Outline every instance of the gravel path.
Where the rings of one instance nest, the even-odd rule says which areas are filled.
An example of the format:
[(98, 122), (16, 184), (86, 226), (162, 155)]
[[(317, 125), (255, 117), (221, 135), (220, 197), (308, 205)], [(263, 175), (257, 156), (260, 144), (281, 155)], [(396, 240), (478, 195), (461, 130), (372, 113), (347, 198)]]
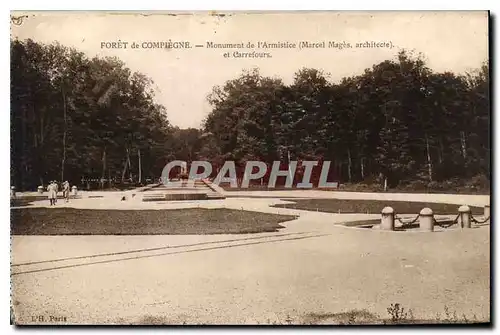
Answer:
[[(240, 235), (168, 236), (13, 236), (12, 241), (12, 297), (17, 323), (35, 323), (32, 316), (42, 316), (51, 323), (89, 324), (104, 323), (236, 324), (301, 323), (312, 313), (321, 314), (344, 312), (355, 309), (365, 309), (387, 318), (387, 308), (392, 303), (401, 303), (406, 309), (411, 308), (416, 318), (435, 319), (438, 312), (444, 318), (445, 307), (460, 318), (465, 314), (468, 318), (489, 319), (490, 275), (490, 228), (486, 226), (465, 230), (453, 229), (444, 232), (428, 233), (385, 232), (339, 226), (333, 223), (379, 217), (373, 214), (339, 214), (311, 212), (268, 207), (273, 203), (280, 203), (279, 199), (236, 199), (230, 198), (203, 205), (286, 214), (300, 214), (299, 220), (283, 224), (286, 228), (277, 233)], [(76, 200), (70, 205), (88, 209), (100, 202), (99, 208), (122, 207), (122, 201), (103, 201), (95, 198)], [(463, 199), (448, 195), (425, 195), (421, 200), (440, 199), (444, 202), (461, 204)], [(480, 205), (490, 202), (487, 196), (469, 196), (467, 204)], [(129, 202), (137, 209), (148, 208), (153, 209), (160, 205), (153, 203)], [(398, 195), (398, 200), (417, 200), (413, 194)]]

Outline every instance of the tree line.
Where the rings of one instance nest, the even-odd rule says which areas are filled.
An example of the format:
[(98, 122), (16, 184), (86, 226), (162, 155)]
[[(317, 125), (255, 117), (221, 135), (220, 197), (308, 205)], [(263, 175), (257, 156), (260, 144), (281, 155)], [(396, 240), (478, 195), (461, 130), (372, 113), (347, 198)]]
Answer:
[(244, 162), (248, 160), (280, 161), (295, 160), (329, 160), (334, 165), (339, 181), (357, 183), (369, 180), (387, 184), (392, 187), (418, 180), (429, 184), (456, 178), (470, 178), (481, 174), (490, 179), (490, 143), (489, 68), (486, 62), (477, 70), (461, 75), (450, 72), (438, 73), (431, 70), (421, 55), (401, 50), (395, 58), (378, 63), (367, 69), (362, 74), (342, 79), (339, 83), (329, 82), (328, 75), (317, 69), (305, 68), (296, 71), (292, 85), (285, 85), (281, 79), (262, 76), (257, 69), (245, 72), (239, 77), (214, 88), (208, 98), (213, 108), (204, 123), (204, 132), (209, 135), (215, 161), (233, 160)]
[(302, 69), (296, 72), (293, 84), (285, 85), (281, 79), (262, 76), (257, 69), (243, 72), (240, 76), (214, 88), (207, 98), (213, 109), (204, 121), (202, 129), (180, 129), (169, 124), (166, 108), (155, 102), (153, 81), (140, 73), (131, 71), (117, 58), (89, 58), (83, 53), (56, 43), (44, 44), (28, 40), (11, 40), (11, 183), (19, 189), (32, 189), (51, 180), (68, 180), (73, 184), (80, 184), (83, 179), (105, 180), (108, 186), (128, 183), (146, 183), (158, 178), (164, 165), (170, 160), (208, 160), (219, 167), (228, 159), (244, 165), (248, 160), (260, 160), (271, 164), (276, 160), (330, 160), (340, 182), (364, 182), (369, 179), (386, 180), (391, 186), (418, 180), (433, 182), (455, 178), (468, 178), (480, 174), (490, 177), (489, 98), (489, 68), (486, 62), (476, 71), (467, 74), (437, 73), (428, 68), (422, 58), (402, 51), (393, 59), (376, 64), (360, 75), (344, 78), (338, 83), (329, 82), (327, 74), (317, 69)]
[(38, 185), (45, 185), (51, 180), (67, 180), (74, 184), (80, 184), (82, 179), (89, 180), (102, 179), (122, 182), (134, 180), (144, 181), (148, 177), (156, 176), (165, 163), (165, 154), (173, 129), (168, 120), (165, 108), (154, 102), (153, 82), (141, 73), (133, 72), (117, 58), (89, 58), (83, 53), (56, 43), (47, 45), (28, 40), (11, 40), (11, 183), (20, 189), (32, 189)]

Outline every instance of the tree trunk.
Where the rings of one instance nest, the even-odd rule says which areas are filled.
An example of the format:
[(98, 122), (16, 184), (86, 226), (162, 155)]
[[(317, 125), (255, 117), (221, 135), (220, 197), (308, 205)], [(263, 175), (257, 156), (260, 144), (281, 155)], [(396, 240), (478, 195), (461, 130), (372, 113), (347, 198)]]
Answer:
[(428, 137), (426, 134), (425, 136), (426, 143), (427, 155), (428, 169), (429, 181), (432, 182), (432, 177), (433, 173), (432, 168), (432, 163), (430, 153), (430, 151)]
[(138, 170), (138, 181), (140, 185), (142, 177), (141, 164), (141, 155), (140, 148), (138, 148), (138, 167), (139, 165)]
[(348, 181), (351, 182), (352, 180), (352, 165), (351, 154), (350, 149), (347, 150), (348, 158)]
[(337, 164), (337, 169), (338, 170), (334, 171), (338, 176), (339, 179), (342, 180), (342, 163), (340, 160)]
[(125, 173), (126, 175), (127, 164), (127, 160), (125, 159), (124, 163), (124, 167), (123, 167), (121, 180), (122, 184), (124, 183)]
[(63, 137), (62, 141), (63, 143), (63, 149), (61, 167), (61, 182), (64, 181), (64, 173), (66, 157), (66, 146), (67, 126), (67, 111), (66, 100), (66, 96), (64, 88), (64, 84), (62, 84), (61, 90), (62, 88), (63, 108), (64, 122)]
[(440, 150), (438, 151), (439, 153), (438, 157), (440, 165), (441, 163), (442, 165), (444, 154), (444, 149), (441, 137), (439, 140), (439, 142)]
[(462, 155), (464, 159), (465, 161), (467, 157), (466, 148), (466, 141), (465, 132), (463, 131), (460, 132), (461, 137), (461, 141)]
[(125, 176), (129, 160), (128, 162), (128, 149), (126, 149), (127, 156), (126, 157), (124, 162), (124, 166), (122, 172), (122, 176), (121, 181), (123, 185), (125, 177)]
[(102, 169), (101, 184), (101, 188), (104, 188), (104, 181), (106, 169), (106, 147), (103, 152), (102, 163)]
[(43, 144), (44, 140), (44, 133), (43, 114), (40, 120), (40, 144)]
[(130, 156), (130, 152), (128, 148), (126, 149), (127, 151), (127, 159), (129, 174), (130, 181), (132, 182), (132, 170)]
[[(27, 159), (28, 152), (23, 150), (21, 153), (21, 157), (20, 160), (21, 166), (19, 176), (20, 174), (21, 188), (25, 190), (28, 185), (27, 184), (27, 177), (26, 179), (27, 174), (25, 173), (27, 169), (28, 160)], [(27, 106), (26, 108), (22, 108), (21, 125), (21, 133), (22, 143), (26, 143), (27, 141)], [(24, 149), (24, 146), (20, 145), (22, 146), (20, 147)]]
[(287, 165), (289, 175), (291, 180), (292, 180), (292, 186), (293, 184), (293, 178), (292, 174), (290, 170), (290, 163), (291, 161), (290, 152), (287, 148), (288, 167)]
[(361, 157), (360, 159), (361, 173), (361, 177), (363, 181), (365, 177), (364, 170), (364, 157)]
[(388, 186), (388, 182), (387, 177), (384, 176), (384, 191), (387, 191)]

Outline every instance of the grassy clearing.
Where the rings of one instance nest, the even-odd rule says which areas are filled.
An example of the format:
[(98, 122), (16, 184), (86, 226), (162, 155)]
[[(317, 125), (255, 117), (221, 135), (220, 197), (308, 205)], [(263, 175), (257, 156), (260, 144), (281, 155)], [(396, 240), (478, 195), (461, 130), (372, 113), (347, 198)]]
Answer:
[[(278, 204), (273, 207), (300, 209), (301, 210), (316, 211), (332, 213), (359, 213), (380, 214), (382, 209), (387, 206), (393, 207), (397, 214), (418, 214), (422, 208), (427, 207), (431, 208), (435, 214), (446, 215), (454, 215), (458, 214), (458, 206), (460, 205), (422, 202), (397, 201), (363, 200), (331, 199), (282, 199), (294, 202), (294, 204)], [(472, 213), (475, 215), (483, 215), (484, 209), (480, 207), (475, 207), (471, 206)]]
[(203, 234), (230, 234), (274, 232), (283, 227), (279, 223), (295, 219), (294, 216), (225, 209), (198, 209), (152, 210), (95, 210), (64, 208), (20, 208), (11, 210), (11, 235), (180, 235)]

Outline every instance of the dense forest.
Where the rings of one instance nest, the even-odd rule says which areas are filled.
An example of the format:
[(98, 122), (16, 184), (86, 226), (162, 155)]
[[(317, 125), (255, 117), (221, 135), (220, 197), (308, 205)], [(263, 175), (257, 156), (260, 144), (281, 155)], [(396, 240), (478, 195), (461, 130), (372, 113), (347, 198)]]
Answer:
[(262, 76), (257, 69), (245, 71), (238, 77), (214, 88), (207, 98), (213, 110), (206, 118), (202, 129), (180, 129), (169, 124), (165, 107), (155, 103), (152, 81), (144, 75), (132, 71), (116, 58), (90, 58), (78, 51), (58, 44), (47, 45), (28, 40), (12, 40), (11, 45), (11, 183), (19, 189), (32, 189), (51, 180), (67, 180), (78, 185), (89, 179), (106, 181), (100, 187), (112, 187), (126, 183), (141, 184), (158, 178), (164, 165), (171, 160), (211, 160), (217, 167), (227, 160), (234, 160), (242, 164), (249, 160), (275, 161), (302, 160), (330, 160), (341, 183), (386, 183), (391, 187), (419, 182), (428, 185), (450, 180), (490, 180), (490, 145), (489, 64), (478, 64), (478, 70), (466, 74), (437, 73), (428, 68), (422, 56), (402, 51), (392, 59), (374, 65), (363, 73), (334, 83), (321, 70), (306, 68), (296, 71), (293, 83), (286, 85), (281, 79)]
[[(155, 175), (164, 167), (156, 159), (165, 155), (165, 146), (172, 129), (168, 121), (164, 107), (154, 102), (151, 80), (139, 73), (134, 73), (116, 58), (88, 58), (82, 53), (57, 44), (44, 45), (28, 40), (23, 42), (15, 40), (11, 44), (11, 182), (20, 189), (35, 188), (52, 180), (68, 180), (73, 184), (81, 184), (80, 179), (112, 179), (122, 181)], [(139, 158), (142, 169), (138, 170)]]
[(468, 178), (480, 176), (483, 181), (490, 178), (490, 146), (489, 124), (490, 120), (488, 63), (484, 63), (477, 71), (463, 75), (451, 73), (436, 73), (427, 67), (421, 56), (402, 51), (392, 60), (387, 60), (365, 70), (363, 74), (343, 79), (337, 84), (329, 82), (325, 73), (315, 69), (302, 69), (297, 72), (292, 85), (286, 85), (279, 79), (260, 76), (258, 71), (249, 71), (220, 87), (215, 87), (209, 98), (214, 109), (205, 122), (205, 132), (213, 134), (213, 148), (219, 148), (219, 161), (233, 159), (237, 161), (257, 159), (266, 161), (281, 160), (326, 160), (333, 161), (341, 182), (387, 181), (390, 187), (412, 182), (434, 183), (455, 178)]

